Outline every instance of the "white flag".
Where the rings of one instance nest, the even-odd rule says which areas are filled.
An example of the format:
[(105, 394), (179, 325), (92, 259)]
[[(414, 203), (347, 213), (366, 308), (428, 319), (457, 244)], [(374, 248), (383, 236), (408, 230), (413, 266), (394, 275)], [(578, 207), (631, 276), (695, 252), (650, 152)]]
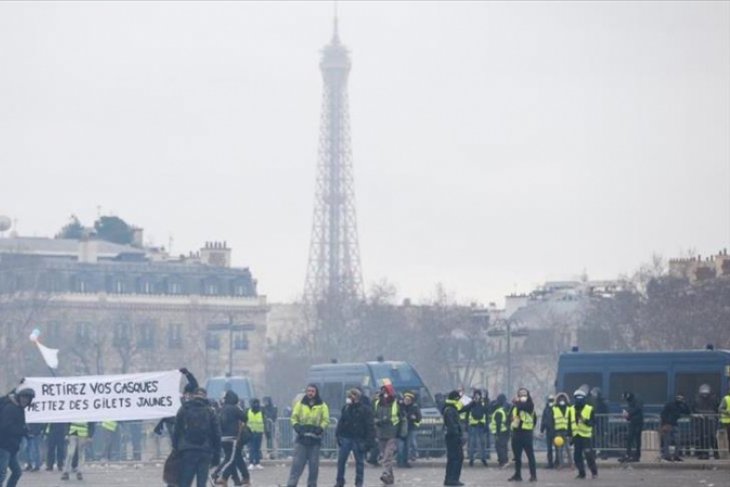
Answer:
[(43, 345), (37, 340), (35, 342), (44, 360), (48, 367), (52, 369), (57, 369), (59, 364), (58, 356), (59, 350), (50, 348)]

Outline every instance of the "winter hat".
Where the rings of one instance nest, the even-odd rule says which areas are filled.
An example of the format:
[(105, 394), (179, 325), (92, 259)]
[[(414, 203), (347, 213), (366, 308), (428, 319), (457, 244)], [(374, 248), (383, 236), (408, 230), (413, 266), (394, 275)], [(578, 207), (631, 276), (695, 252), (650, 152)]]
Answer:
[(409, 398), (413, 400), (415, 400), (415, 396), (411, 391), (404, 393), (404, 398)]
[(347, 391), (347, 395), (357, 399), (360, 399), (361, 395), (362, 395), (359, 389), (355, 388), (352, 388)]
[(452, 400), (457, 400), (461, 397), (461, 393), (457, 390), (453, 390), (448, 394), (447, 399)]

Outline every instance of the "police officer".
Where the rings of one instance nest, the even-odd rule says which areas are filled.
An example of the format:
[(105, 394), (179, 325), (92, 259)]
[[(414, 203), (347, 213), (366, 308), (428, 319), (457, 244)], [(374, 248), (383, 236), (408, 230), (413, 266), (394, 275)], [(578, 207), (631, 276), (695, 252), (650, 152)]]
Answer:
[(586, 478), (584, 458), (588, 465), (594, 479), (598, 477), (598, 471), (595, 459), (595, 453), (592, 446), (593, 429), (595, 422), (594, 407), (586, 403), (586, 393), (581, 389), (575, 391), (574, 396), (574, 404), (569, 411), (569, 428), (574, 446), (574, 459), (578, 474), (575, 478), (582, 479)]
[(530, 482), (537, 481), (536, 472), (536, 464), (533, 441), (534, 441), (533, 433), (537, 418), (533, 402), (529, 392), (526, 388), (520, 388), (516, 396), (513, 401), (513, 405), (510, 414), (510, 423), (512, 434), (512, 449), (515, 459), (515, 474), (507, 480), (510, 481), (521, 481), (522, 452), (524, 451), (527, 457), (530, 473)]

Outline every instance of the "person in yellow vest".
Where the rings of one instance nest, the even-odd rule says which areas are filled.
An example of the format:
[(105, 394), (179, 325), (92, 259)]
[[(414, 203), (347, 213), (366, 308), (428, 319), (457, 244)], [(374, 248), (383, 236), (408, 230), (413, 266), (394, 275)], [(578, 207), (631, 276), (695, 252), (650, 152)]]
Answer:
[(265, 427), (265, 421), (264, 416), (259, 399), (255, 398), (251, 400), (251, 405), (247, 413), (247, 423), (252, 433), (251, 439), (248, 445), (249, 449), (249, 456), (251, 468), (260, 469), (264, 469), (260, 463), (262, 456), (262, 444)]
[(487, 428), (488, 404), (484, 400), (480, 390), (475, 390), (467, 413), (468, 450), (469, 456), (469, 466), (473, 468), (475, 457), (478, 454), (482, 464), (487, 467)]
[(510, 481), (521, 481), (522, 452), (525, 452), (528, 462), (531, 482), (537, 481), (536, 472), (536, 463), (534, 451), (534, 436), (533, 434), (537, 418), (535, 411), (534, 403), (527, 388), (519, 388), (517, 395), (514, 399), (512, 408), (510, 412), (510, 423), (512, 434), (512, 449), (515, 459), (515, 474), (507, 480)]
[(103, 445), (103, 451), (102, 458), (105, 458), (110, 461), (119, 459), (119, 425), (117, 421), (106, 420), (101, 423), (101, 429)]
[(728, 449), (730, 453), (730, 385), (729, 383), (728, 391), (721, 401), (719, 406), (718, 411), (720, 415), (720, 419), (721, 427), (725, 429), (727, 437)]
[(383, 472), (380, 479), (385, 485), (392, 485), (394, 482), (393, 467), (395, 456), (397, 449), (397, 439), (399, 435), (399, 431), (402, 426), (401, 422), (406, 420), (402, 417), (400, 408), (396, 399), (396, 392), (391, 382), (382, 386), (378, 397), (373, 404), (376, 436), (379, 444), (379, 449), (382, 455)]
[(574, 403), (569, 409), (568, 428), (571, 435), (574, 448), (574, 459), (575, 465), (578, 470), (578, 474), (575, 478), (582, 479), (586, 478), (584, 458), (588, 465), (594, 479), (598, 477), (598, 471), (595, 459), (595, 453), (592, 446), (593, 429), (595, 420), (593, 406), (586, 403), (586, 393), (582, 389), (578, 389), (573, 393)]
[(572, 460), (570, 446), (568, 426), (568, 419), (570, 407), (570, 401), (568, 395), (563, 392), (559, 392), (555, 398), (555, 403), (552, 407), (552, 419), (554, 427), (554, 438), (561, 438), (557, 443), (553, 440), (555, 448), (554, 465), (555, 469), (561, 469), (567, 464), (568, 468), (572, 468)]
[(93, 436), (95, 427), (94, 423), (76, 422), (70, 424), (68, 436), (68, 444), (67, 455), (61, 480), (69, 480), (74, 456), (77, 455), (78, 463), (74, 471), (78, 480), (83, 480), (83, 468), (86, 455), (84, 451), (86, 446), (90, 441)]
[(508, 403), (505, 394), (499, 394), (494, 405), (494, 409), (491, 414), (490, 425), (490, 431), (495, 440), (495, 446), (499, 467), (504, 467), (508, 462), (509, 425), (508, 416)]
[(308, 472), (307, 487), (317, 487), (319, 464), (319, 456), (324, 430), (328, 427), (330, 422), (328, 405), (320, 398), (318, 387), (314, 384), (309, 384), (306, 389), (304, 397), (296, 403), (292, 412), (291, 423), (297, 435), (293, 459), (289, 478), (286, 487), (296, 487), (305, 467), (308, 466)]

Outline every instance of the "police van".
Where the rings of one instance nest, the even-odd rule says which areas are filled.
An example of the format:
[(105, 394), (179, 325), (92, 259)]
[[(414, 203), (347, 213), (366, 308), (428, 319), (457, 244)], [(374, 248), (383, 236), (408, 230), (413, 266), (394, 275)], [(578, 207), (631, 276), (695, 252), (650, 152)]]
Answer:
[(373, 398), (377, 395), (384, 379), (388, 379), (393, 385), (397, 393), (402, 394), (408, 391), (415, 393), (422, 415), (422, 422), (416, 433), (419, 451), (442, 450), (442, 429), (443, 421), (429, 390), (414, 367), (407, 362), (399, 361), (372, 361), (374, 362), (317, 364), (310, 367), (306, 382), (318, 385), (322, 399), (328, 404), (331, 416), (338, 417), (344, 404), (347, 389), (358, 387), (363, 391), (364, 395)]
[(582, 385), (587, 385), (591, 388), (599, 387), (602, 391), (611, 413), (619, 413), (624, 406), (622, 396), (624, 392), (632, 392), (642, 401), (645, 413), (658, 414), (666, 403), (677, 394), (681, 393), (691, 402), (702, 384), (706, 384), (710, 386), (713, 395), (721, 399), (728, 391), (728, 379), (730, 375), (730, 350), (697, 350), (649, 352), (568, 352), (559, 356), (556, 391), (571, 394)]
[(250, 405), (251, 399), (255, 398), (253, 383), (250, 378), (241, 376), (227, 376), (215, 377), (209, 378), (206, 382), (207, 397), (219, 401), (228, 390), (235, 392), (238, 396), (240, 401), (245, 401), (246, 406)]

